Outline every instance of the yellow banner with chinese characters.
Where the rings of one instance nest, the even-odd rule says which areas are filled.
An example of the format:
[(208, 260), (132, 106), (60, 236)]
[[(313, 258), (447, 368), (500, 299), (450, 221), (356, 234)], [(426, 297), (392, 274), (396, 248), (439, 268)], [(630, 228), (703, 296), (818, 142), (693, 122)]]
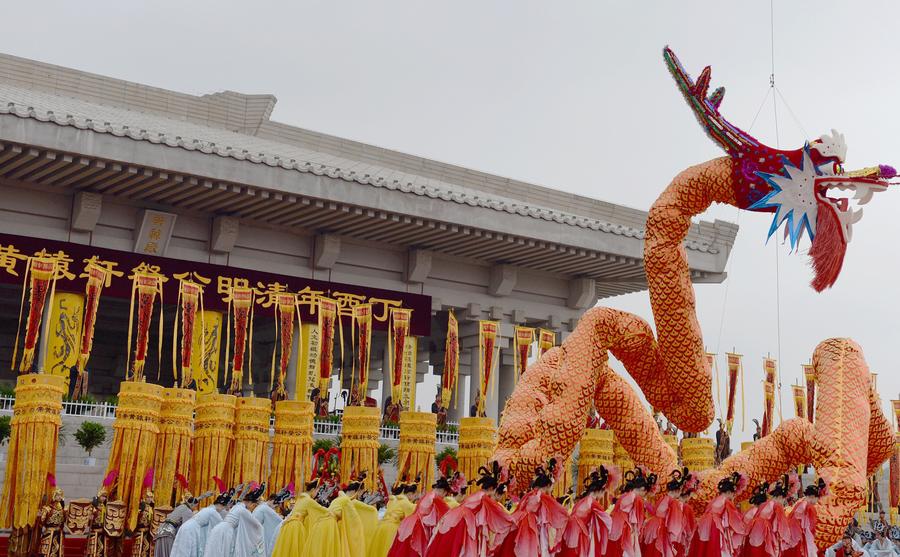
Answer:
[(320, 341), (319, 325), (303, 323), (300, 329), (301, 338), (296, 366), (295, 399), (308, 401), (312, 392), (318, 385), (318, 372)]
[(194, 332), (192, 340), (191, 369), (197, 392), (201, 394), (217, 394), (221, 342), (222, 340), (223, 316), (221, 312), (206, 310), (194, 320)]
[(77, 365), (82, 324), (82, 316), (84, 304), (84, 295), (73, 293), (61, 293), (57, 292), (52, 301), (51, 315), (49, 325), (46, 351), (43, 368), (46, 373), (63, 377), (67, 391), (69, 386), (70, 371)]
[(418, 338), (414, 336), (408, 336), (404, 344), (401, 390), (401, 400), (403, 409), (410, 410), (415, 410), (416, 387), (417, 345)]

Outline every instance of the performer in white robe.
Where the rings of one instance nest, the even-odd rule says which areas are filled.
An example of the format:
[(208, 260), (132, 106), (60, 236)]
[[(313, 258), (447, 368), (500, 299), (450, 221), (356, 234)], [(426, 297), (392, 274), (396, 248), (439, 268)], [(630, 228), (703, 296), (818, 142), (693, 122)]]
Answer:
[(208, 535), (222, 520), (220, 510), (223, 506), (218, 504), (204, 508), (181, 526), (178, 531), (171, 549), (170, 557), (203, 557)]
[(208, 537), (204, 551), (204, 555), (218, 557), (263, 557), (266, 551), (262, 525), (250, 514), (258, 505), (261, 496), (265, 489), (264, 485), (251, 484), (245, 490), (241, 503), (235, 505), (222, 522), (212, 529)]
[(265, 545), (265, 553), (266, 557), (271, 557), (274, 547), (278, 531), (283, 519), (268, 503), (264, 503), (257, 506), (251, 514), (262, 526)]

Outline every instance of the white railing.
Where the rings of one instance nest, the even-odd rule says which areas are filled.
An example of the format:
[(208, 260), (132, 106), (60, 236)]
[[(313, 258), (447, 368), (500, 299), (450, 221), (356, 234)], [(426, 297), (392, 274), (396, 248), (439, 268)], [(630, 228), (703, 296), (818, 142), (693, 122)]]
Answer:
[[(115, 419), (116, 405), (105, 402), (96, 403), (77, 401), (63, 401), (62, 416), (76, 416), (110, 420)], [(342, 432), (342, 422), (325, 419), (315, 419), (314, 423), (313, 434), (323, 436), (340, 436)], [(399, 441), (400, 434), (399, 427), (395, 425), (387, 425), (380, 428), (380, 439)], [(454, 445), (458, 444), (458, 433), (449, 431), (437, 431), (437, 443)], [(12, 412), (15, 399), (9, 396), (0, 396), (0, 412)], [(451, 422), (447, 424), (457, 429), (459, 424)]]

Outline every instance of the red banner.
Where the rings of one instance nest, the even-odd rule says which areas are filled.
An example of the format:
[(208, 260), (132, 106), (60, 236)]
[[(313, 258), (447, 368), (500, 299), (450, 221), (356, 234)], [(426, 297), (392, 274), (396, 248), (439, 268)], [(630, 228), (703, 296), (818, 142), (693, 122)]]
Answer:
[(356, 369), (354, 380), (356, 387), (356, 392), (351, 394), (352, 405), (362, 405), (366, 398), (367, 394), (370, 367), (372, 323), (372, 307), (368, 304), (362, 304), (353, 308), (353, 327), (358, 334), (356, 345), (355, 365)]
[(807, 418), (810, 422), (814, 422), (815, 406), (815, 394), (816, 380), (814, 367), (810, 364), (803, 365), (804, 375), (806, 382), (806, 398)]
[(481, 379), (478, 404), (478, 412), (479, 416), (483, 416), (486, 399), (490, 391), (491, 380), (495, 363), (495, 356), (496, 342), (499, 335), (499, 323), (495, 321), (479, 321), (480, 372)]
[(531, 347), (534, 342), (535, 332), (534, 328), (516, 326), (515, 331), (515, 370), (514, 385), (518, 381), (527, 368)]
[(727, 386), (726, 384), (727, 395), (726, 406), (726, 425), (728, 433), (731, 434), (734, 419), (737, 387), (739, 378), (742, 380), (742, 376), (741, 372), (742, 366), (741, 361), (742, 355), (734, 353), (726, 353), (728, 365)]
[(333, 364), (333, 351), (335, 335), (335, 327), (337, 319), (337, 302), (327, 298), (318, 298), (318, 323), (321, 336), (319, 363), (319, 400), (328, 402)]
[(776, 372), (776, 361), (771, 358), (764, 358), (764, 367), (765, 377), (763, 386), (765, 403), (764, 410), (761, 436), (767, 436), (773, 430)]
[(539, 331), (539, 349), (538, 358), (542, 357), (547, 351), (554, 347), (556, 339), (556, 334), (553, 330), (541, 329)]

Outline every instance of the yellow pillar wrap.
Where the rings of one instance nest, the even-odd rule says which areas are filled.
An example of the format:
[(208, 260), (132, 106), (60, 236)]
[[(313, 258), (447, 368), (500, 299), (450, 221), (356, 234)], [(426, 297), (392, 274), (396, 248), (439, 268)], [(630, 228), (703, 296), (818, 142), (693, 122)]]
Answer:
[(576, 494), (580, 494), (584, 487), (584, 481), (589, 475), (592, 470), (602, 465), (608, 467), (614, 464), (614, 434), (612, 430), (588, 429), (584, 434), (579, 445), (578, 473), (577, 478)]
[(344, 409), (342, 424), (342, 435), (340, 468), (341, 482), (346, 483), (350, 481), (351, 472), (366, 472), (367, 476), (365, 481), (366, 489), (370, 491), (375, 490), (376, 486), (378, 465), (377, 454), (379, 446), (380, 413), (378, 408), (355, 406), (349, 406)]
[(469, 495), (480, 489), (473, 483), (479, 478), (478, 471), (479, 467), (486, 465), (494, 452), (496, 444), (496, 426), (491, 418), (468, 417), (460, 419), (459, 433), (458, 468), (465, 476), (469, 483)]
[(220, 352), (223, 330), (223, 316), (221, 312), (206, 310), (195, 318), (192, 343), (191, 364), (192, 374), (198, 394), (213, 394), (217, 392), (219, 370)]
[(672, 448), (673, 452), (677, 455), (679, 454), (679, 441), (677, 435), (673, 434), (663, 434), (663, 437), (666, 443)]
[(572, 473), (572, 462), (571, 458), (562, 463), (559, 464), (562, 468), (554, 485), (552, 493), (553, 497), (562, 497), (566, 495), (569, 488), (572, 487), (573, 480)]
[(622, 474), (623, 479), (626, 471), (634, 469), (635, 465), (630, 455), (613, 434), (614, 442), (614, 464), (618, 467)]
[(227, 483), (231, 476), (229, 459), (234, 441), (234, 430), (236, 399), (234, 395), (210, 394), (198, 396), (196, 406), (193, 449), (191, 456), (191, 466), (190, 483), (193, 494), (197, 494), (217, 489), (213, 477), (218, 477)]
[(742, 452), (748, 450), (753, 446), (754, 442), (752, 441), (743, 441), (745, 442), (741, 442), (741, 450)]
[(269, 438), (271, 407), (271, 401), (267, 399), (252, 397), (237, 398), (234, 426), (234, 448), (232, 454), (232, 470), (231, 485), (255, 481), (261, 483), (265, 480), (266, 466), (269, 450)]
[(313, 421), (313, 403), (306, 400), (284, 400), (275, 403), (275, 421), (271, 469), (269, 479), (270, 492), (276, 492), (293, 481), (297, 493), (302, 490), (305, 482), (309, 480), (310, 474)]
[(181, 501), (182, 488), (175, 478), (176, 472), (186, 478), (190, 477), (190, 460), (194, 409), (196, 394), (193, 390), (174, 388), (165, 388), (162, 394), (163, 398), (160, 413), (160, 428), (157, 444), (155, 464), (155, 501), (157, 505), (174, 507)]
[(46, 351), (43, 364), (43, 370), (47, 373), (64, 377), (65, 387), (68, 391), (70, 370), (77, 365), (79, 352), (82, 326), (82, 315), (84, 304), (84, 294), (62, 293), (57, 292), (52, 301)]
[(681, 444), (683, 465), (687, 467), (694, 472), (700, 472), (714, 467), (715, 463), (715, 445), (712, 439), (700, 437), (683, 439)]
[(65, 389), (62, 377), (48, 374), (29, 374), (19, 376), (15, 390), (16, 397), (13, 412), (7, 457), (7, 464), (2, 496), (0, 500), (0, 528), (23, 528), (34, 523), (43, 498), (50, 493), (47, 482), (47, 473), (55, 473), (55, 461), (62, 406), (62, 399)]
[(318, 324), (302, 324), (300, 328), (301, 338), (298, 353), (296, 368), (295, 398), (299, 400), (310, 400), (310, 394), (318, 384), (318, 375), (320, 340)]
[(127, 509), (126, 528), (134, 531), (137, 521), (144, 477), (147, 470), (153, 466), (158, 437), (163, 388), (157, 385), (133, 381), (125, 381), (120, 384), (119, 401), (113, 426), (114, 433), (109, 460), (106, 471), (117, 470), (119, 475), (114, 487), (110, 491), (109, 500), (124, 500)]
[(400, 416), (400, 433), (398, 457), (398, 473), (400, 478), (405, 472), (411, 480), (418, 475), (420, 476), (419, 489), (424, 492), (428, 490), (434, 482), (436, 430), (436, 421), (437, 415), (429, 412), (401, 411)]

